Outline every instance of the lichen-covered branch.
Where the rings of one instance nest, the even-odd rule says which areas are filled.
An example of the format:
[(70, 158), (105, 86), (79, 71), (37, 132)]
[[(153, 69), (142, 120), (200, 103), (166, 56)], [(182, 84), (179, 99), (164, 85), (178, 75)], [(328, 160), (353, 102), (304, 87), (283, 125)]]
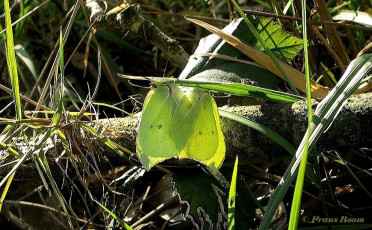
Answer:
[[(348, 148), (372, 147), (372, 93), (355, 96), (350, 98), (329, 130), (323, 134), (318, 142), (318, 150), (334, 150)], [(296, 148), (302, 139), (307, 127), (307, 114), (305, 101), (300, 101), (292, 104), (268, 103), (263, 105), (255, 106), (240, 106), (227, 108), (227, 110), (241, 115), (258, 122), (272, 129), (283, 137)], [(221, 123), (225, 138), (227, 149), (227, 156), (232, 158), (238, 154), (239, 158), (254, 157), (263, 157), (268, 159), (272, 159), (280, 155), (287, 154), (284, 149), (264, 135), (242, 124), (223, 118)], [(106, 119), (98, 121), (102, 126), (112, 131), (110, 134), (114, 141), (135, 152), (135, 147), (136, 129), (139, 124), (140, 116), (138, 115), (124, 118)]]
[(186, 66), (189, 56), (179, 44), (177, 41), (167, 36), (161, 31), (149, 20), (142, 16), (137, 5), (133, 5), (125, 2), (106, 13), (97, 0), (87, 0), (85, 6), (90, 12), (90, 22), (95, 22), (95, 26), (104, 28), (108, 30), (114, 30), (123, 32), (123, 35), (128, 30), (144, 37), (145, 40), (150, 42), (159, 48), (168, 59), (174, 64), (182, 68)]

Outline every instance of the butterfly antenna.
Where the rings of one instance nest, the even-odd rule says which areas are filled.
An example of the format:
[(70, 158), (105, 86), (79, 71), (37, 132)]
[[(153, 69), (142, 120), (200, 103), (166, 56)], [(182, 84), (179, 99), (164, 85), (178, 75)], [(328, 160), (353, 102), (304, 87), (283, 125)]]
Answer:
[(150, 84), (152, 85), (148, 87), (135, 84), (131, 82), (132, 81), (128, 79), (128, 83), (132, 86), (140, 88), (152, 89), (153, 88), (153, 84)]

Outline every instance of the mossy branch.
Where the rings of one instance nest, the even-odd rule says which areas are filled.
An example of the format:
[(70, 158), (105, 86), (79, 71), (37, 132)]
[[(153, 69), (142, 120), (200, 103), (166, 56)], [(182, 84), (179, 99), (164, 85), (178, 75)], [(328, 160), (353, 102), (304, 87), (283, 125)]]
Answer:
[[(318, 142), (318, 151), (327, 150), (334, 150), (348, 148), (372, 147), (372, 113), (372, 93), (351, 96), (329, 130), (323, 134)], [(292, 104), (266, 103), (264, 105), (250, 106), (244, 106), (232, 107), (225, 109), (256, 121), (272, 129), (283, 137), (289, 142), (293, 144), (295, 148), (299, 145), (307, 128), (307, 106), (305, 101), (300, 101)], [(238, 154), (240, 159), (251, 157), (263, 157), (267, 159), (272, 159), (280, 155), (288, 154), (284, 149), (264, 135), (242, 124), (223, 118), (221, 123), (225, 138), (227, 149), (227, 158), (233, 159)], [(135, 152), (135, 139), (137, 134), (136, 130), (139, 124), (140, 116), (136, 115), (123, 118), (103, 119), (97, 122), (108, 130), (112, 130), (108, 132), (113, 141)], [(313, 102), (314, 109), (319, 102)]]
[(90, 21), (98, 27), (113, 31), (119, 31), (125, 34), (128, 30), (142, 36), (145, 40), (150, 42), (161, 50), (166, 57), (174, 64), (182, 68), (186, 66), (189, 56), (176, 40), (169, 37), (157, 28), (151, 21), (147, 19), (141, 14), (137, 5), (130, 4), (125, 1), (119, 6), (114, 8), (106, 13), (103, 8), (98, 2), (97, 0), (87, 0), (85, 6), (90, 12)]

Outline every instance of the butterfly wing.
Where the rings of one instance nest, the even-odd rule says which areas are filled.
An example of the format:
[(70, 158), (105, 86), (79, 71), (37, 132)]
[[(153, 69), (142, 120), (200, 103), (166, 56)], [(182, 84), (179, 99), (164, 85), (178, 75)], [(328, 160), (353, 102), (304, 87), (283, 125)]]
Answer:
[(192, 125), (192, 134), (188, 139), (183, 150), (181, 151), (180, 156), (182, 158), (190, 158), (201, 162), (209, 167), (212, 172), (216, 172), (221, 166), (223, 162), (225, 154), (225, 144), (223, 134), (221, 129), (219, 117), (216, 104), (212, 96), (206, 93), (203, 93), (196, 98), (194, 94), (191, 103), (198, 97), (197, 101), (193, 105), (189, 113), (190, 115), (188, 119)]
[(159, 86), (156, 88), (151, 90), (145, 100), (142, 117), (136, 142), (137, 152), (139, 159), (146, 169), (149, 169), (156, 164), (169, 158), (178, 156), (178, 150), (175, 145), (173, 140), (170, 135), (169, 130), (174, 111), (177, 105), (176, 96), (175, 96), (171, 86)]

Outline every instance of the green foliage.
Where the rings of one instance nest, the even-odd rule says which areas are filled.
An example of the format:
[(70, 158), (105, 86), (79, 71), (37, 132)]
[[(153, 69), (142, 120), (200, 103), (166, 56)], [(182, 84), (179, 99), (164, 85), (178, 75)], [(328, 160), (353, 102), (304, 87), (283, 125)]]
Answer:
[(246, 16), (238, 5), (235, 0), (232, 0), (232, 2), (237, 9), (239, 13), (249, 27), (252, 32), (258, 41), (272, 61), (278, 69), (282, 75), (286, 80), (290, 86), (294, 93), (295, 92), (298, 96), (299, 94), (297, 90), (279, 62), (277, 58), (269, 48), (268, 46), (249, 19)]
[[(372, 68), (372, 54), (365, 54), (352, 61), (344, 74), (335, 87), (325, 99), (323, 99), (316, 109), (314, 115), (314, 120), (311, 125), (308, 152), (315, 146), (316, 142), (323, 133), (329, 126), (334, 119), (335, 119), (343, 105), (345, 100), (356, 90), (361, 80)], [(281, 181), (273, 193), (268, 205), (266, 213), (259, 229), (267, 229), (276, 211), (291, 183), (297, 174), (299, 165), (302, 159), (307, 140), (308, 133), (306, 133), (299, 147), (296, 152), (296, 157), (291, 162)]]
[[(298, 38), (294, 36), (289, 33), (284, 32), (279, 24), (275, 24), (272, 20), (265, 18), (261, 18), (258, 23), (258, 31), (260, 36), (264, 41), (267, 48), (271, 50), (275, 56), (289, 62), (302, 50), (303, 46), (302, 39)], [(260, 50), (263, 51), (265, 50), (261, 43), (257, 42), (255, 46)]]
[(204, 225), (204, 229), (217, 229), (223, 227), (227, 221), (227, 198), (228, 198), (226, 189), (213, 177), (204, 172), (199, 168), (194, 168), (191, 170), (187, 170), (187, 172), (178, 170), (174, 171), (172, 176), (175, 188), (181, 199), (181, 203), (185, 203), (188, 207), (188, 213), (186, 213), (186, 217), (194, 220), (194, 225), (201, 227), (200, 225)]

